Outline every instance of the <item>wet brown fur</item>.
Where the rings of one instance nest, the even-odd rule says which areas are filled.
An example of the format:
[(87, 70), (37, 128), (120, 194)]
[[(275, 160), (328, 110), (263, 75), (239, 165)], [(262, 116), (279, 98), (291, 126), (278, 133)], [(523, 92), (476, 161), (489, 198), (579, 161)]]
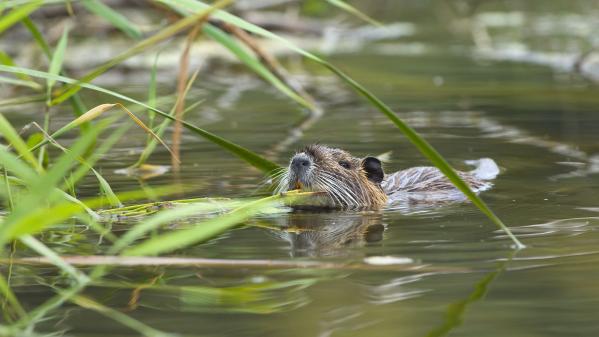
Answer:
[[(303, 190), (327, 192), (330, 200), (334, 203), (330, 206), (381, 208), (387, 203), (387, 196), (379, 184), (368, 179), (367, 174), (362, 166), (362, 159), (353, 156), (346, 151), (317, 144), (312, 144), (297, 152), (306, 154), (313, 160), (313, 169), (311, 181), (312, 186), (302, 186)], [(278, 191), (292, 189), (283, 184), (289, 185), (289, 181), (284, 181)], [(340, 163), (345, 163), (350, 164), (348, 168), (342, 166)], [(282, 180), (289, 177), (285, 176)]]

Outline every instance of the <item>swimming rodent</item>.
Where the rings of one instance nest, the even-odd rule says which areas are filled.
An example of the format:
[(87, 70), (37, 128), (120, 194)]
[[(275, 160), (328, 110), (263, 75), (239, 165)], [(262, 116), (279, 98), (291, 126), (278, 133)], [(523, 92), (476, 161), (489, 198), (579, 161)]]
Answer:
[[(413, 167), (390, 174), (385, 174), (380, 160), (374, 157), (357, 158), (344, 150), (314, 143), (298, 151), (291, 159), (288, 168), (280, 175), (276, 193), (299, 189), (305, 191), (325, 192), (321, 195), (310, 198), (309, 207), (379, 209), (394, 202), (440, 202), (465, 201), (466, 197), (435, 167)], [(489, 189), (492, 185), (488, 180), (494, 179), (500, 170), (492, 159), (484, 158), (477, 161), (466, 162), (478, 166), (474, 171), (457, 173), (476, 193)]]

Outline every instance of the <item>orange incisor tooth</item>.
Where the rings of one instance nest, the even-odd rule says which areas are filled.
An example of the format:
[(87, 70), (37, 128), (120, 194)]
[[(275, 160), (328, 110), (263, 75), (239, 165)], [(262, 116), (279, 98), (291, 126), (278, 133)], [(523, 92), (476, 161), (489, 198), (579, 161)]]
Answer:
[(295, 185), (295, 189), (301, 189), (302, 187), (302, 186), (300, 182), (296, 182)]

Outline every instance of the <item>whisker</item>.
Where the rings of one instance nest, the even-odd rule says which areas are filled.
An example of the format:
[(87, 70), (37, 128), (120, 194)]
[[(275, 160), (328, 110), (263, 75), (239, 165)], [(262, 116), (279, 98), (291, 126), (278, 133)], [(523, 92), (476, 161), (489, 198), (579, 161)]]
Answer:
[(329, 188), (335, 191), (344, 196), (343, 199), (347, 205), (353, 204), (356, 205), (362, 205), (356, 200), (360, 199), (352, 189), (347, 183), (347, 182), (336, 177), (326, 172), (322, 172), (322, 177), (327, 178), (327, 182), (329, 182)]
[(327, 193), (333, 200), (336, 204), (343, 205), (342, 198), (335, 193), (335, 189), (330, 186), (328, 182), (324, 181), (320, 176), (317, 180), (318, 185), (322, 184), (326, 187), (325, 189)]

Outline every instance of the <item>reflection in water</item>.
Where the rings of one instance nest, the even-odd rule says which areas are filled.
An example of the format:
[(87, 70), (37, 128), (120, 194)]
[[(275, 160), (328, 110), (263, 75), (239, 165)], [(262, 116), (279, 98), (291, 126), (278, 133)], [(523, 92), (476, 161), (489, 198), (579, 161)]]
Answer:
[(513, 257), (515, 253), (511, 253), (506, 261), (500, 262), (495, 270), (487, 274), (478, 282), (474, 285), (474, 289), (466, 298), (452, 303), (447, 306), (444, 323), (434, 328), (427, 333), (426, 337), (439, 337), (448, 335), (452, 330), (463, 324), (465, 311), (471, 303), (481, 300), (486, 294), (490, 285), (505, 269)]
[(420, 273), (418, 274), (410, 275), (394, 278), (381, 284), (367, 286), (366, 291), (367, 291), (370, 303), (378, 305), (383, 305), (417, 297), (431, 290), (429, 289), (407, 289), (405, 285), (419, 282), (425, 277), (438, 274), (439, 273)]
[(373, 326), (381, 322), (383, 319), (371, 320), (363, 317), (365, 313), (363, 309), (360, 305), (351, 305), (353, 306), (348, 306), (336, 308), (326, 313), (324, 317), (320, 319), (319, 323), (320, 327), (320, 332), (318, 333), (318, 337), (325, 337), (341, 335), (348, 332), (355, 331)]
[(275, 234), (290, 243), (290, 252), (293, 257), (308, 256), (342, 256), (350, 254), (352, 251), (346, 248), (353, 246), (359, 246), (382, 240), (386, 226), (382, 221), (382, 214), (378, 212), (361, 212), (357, 213), (332, 211), (310, 212), (297, 210), (277, 220), (283, 229)]
[(304, 289), (314, 284), (317, 279), (309, 278), (300, 278), (289, 281), (280, 281), (259, 276), (248, 278), (245, 283), (232, 287), (218, 287), (191, 285), (187, 286), (171, 286), (165, 285), (153, 287), (144, 290), (143, 295), (139, 301), (139, 306), (164, 311), (189, 312), (240, 312), (258, 314), (265, 314), (293, 310), (309, 303), (309, 299), (306, 295)]
[(526, 130), (499, 121), (483, 113), (475, 111), (446, 111), (441, 113), (425, 112), (417, 112), (400, 114), (402, 118), (415, 128), (433, 128), (440, 124), (445, 128), (456, 128), (461, 127), (476, 128), (482, 133), (482, 137), (494, 139), (502, 139), (509, 143), (520, 144), (540, 148), (564, 157), (577, 160), (579, 162), (566, 161), (556, 163), (561, 165), (575, 168), (572, 172), (551, 176), (554, 180), (584, 176), (599, 173), (599, 155), (595, 154), (590, 154), (580, 149), (578, 145), (561, 142), (557, 140), (547, 139), (547, 137), (536, 135)]

